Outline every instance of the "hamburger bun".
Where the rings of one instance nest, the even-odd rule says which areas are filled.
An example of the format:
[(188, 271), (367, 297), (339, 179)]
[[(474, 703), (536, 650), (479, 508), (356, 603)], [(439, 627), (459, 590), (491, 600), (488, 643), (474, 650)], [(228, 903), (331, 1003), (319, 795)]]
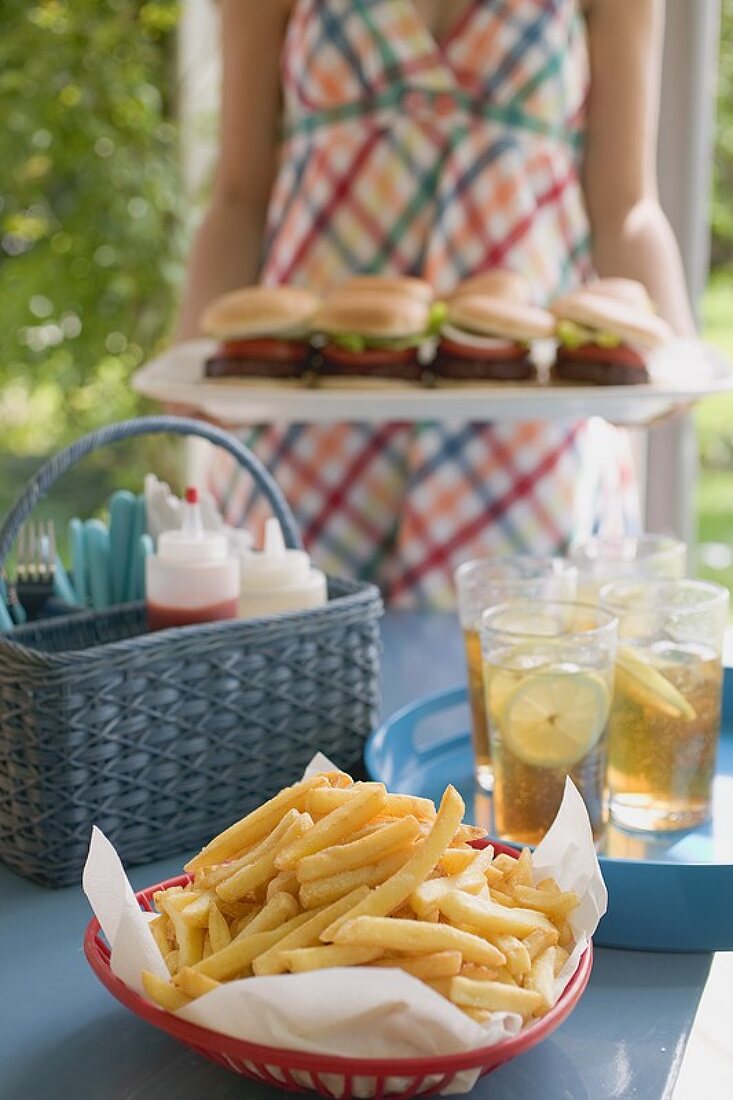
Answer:
[(513, 271), (502, 269), (494, 269), (468, 278), (457, 285), (449, 296), (449, 300), (467, 294), (482, 294), (492, 297), (512, 299), (517, 302), (530, 303), (532, 295), (530, 282), (521, 275)]
[(348, 278), (329, 292), (329, 298), (341, 293), (364, 292), (382, 292), (394, 294), (404, 294), (427, 303), (433, 302), (434, 294), (434, 289), (428, 281), (417, 277), (409, 276), (401, 276), (357, 275)]
[(285, 335), (307, 331), (321, 300), (305, 289), (293, 286), (264, 286), (256, 285), (229, 292), (215, 299), (203, 311), (200, 322), (203, 332), (222, 341), (268, 335)]
[(497, 337), (519, 342), (550, 337), (554, 333), (555, 320), (551, 313), (534, 306), (506, 298), (498, 298), (475, 293), (459, 295), (448, 302), (446, 321), (452, 327), (487, 336)]
[(609, 297), (644, 309), (653, 310), (653, 304), (643, 284), (636, 280), (619, 277), (597, 278), (586, 284), (584, 288), (587, 292), (605, 297)]
[(649, 309), (611, 297), (581, 289), (560, 299), (552, 305), (551, 311), (558, 320), (568, 320), (585, 327), (611, 333), (619, 337), (622, 341), (651, 348), (663, 345), (672, 339), (672, 331), (665, 321)]
[(415, 297), (379, 291), (340, 291), (325, 300), (312, 322), (314, 329), (327, 335), (353, 333), (361, 336), (387, 339), (418, 336), (428, 329), (430, 312), (428, 303)]

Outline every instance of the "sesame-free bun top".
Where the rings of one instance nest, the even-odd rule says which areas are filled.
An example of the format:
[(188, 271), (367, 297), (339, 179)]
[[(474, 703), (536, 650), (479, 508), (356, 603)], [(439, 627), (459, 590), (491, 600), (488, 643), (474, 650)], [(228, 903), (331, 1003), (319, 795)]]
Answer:
[(490, 297), (486, 294), (464, 294), (448, 301), (446, 321), (450, 326), (480, 335), (524, 342), (528, 340), (546, 338), (553, 335), (555, 324), (554, 316), (543, 309), (507, 298)]
[(350, 293), (355, 292), (372, 292), (372, 291), (403, 294), (428, 303), (432, 302), (434, 295), (434, 289), (428, 281), (418, 277), (410, 276), (387, 275), (383, 276), (375, 275), (356, 275), (348, 278), (332, 288), (329, 297), (342, 292)]
[(235, 339), (269, 335), (286, 335), (290, 332), (309, 331), (311, 319), (317, 310), (321, 299), (303, 288), (292, 286), (250, 286), (227, 293), (212, 301), (202, 313), (200, 322), (203, 332), (220, 340)]
[(418, 298), (381, 291), (360, 290), (348, 292), (341, 290), (326, 298), (313, 321), (313, 328), (317, 331), (330, 335), (351, 333), (362, 336), (388, 339), (421, 335), (428, 327), (430, 312), (428, 303)]
[(508, 298), (518, 302), (529, 303), (532, 297), (531, 285), (525, 277), (516, 272), (504, 269), (494, 269), (468, 278), (457, 284), (449, 296), (450, 300), (466, 294), (484, 294), (491, 297)]
[(585, 291), (625, 302), (630, 305), (635, 305), (645, 309), (653, 309), (653, 305), (645, 287), (642, 283), (636, 280), (622, 277), (608, 277), (595, 279), (584, 286)]
[(585, 327), (611, 333), (626, 342), (652, 348), (668, 343), (673, 337), (672, 331), (665, 321), (648, 308), (612, 297), (580, 289), (557, 300), (551, 307), (552, 312), (558, 320), (568, 320)]

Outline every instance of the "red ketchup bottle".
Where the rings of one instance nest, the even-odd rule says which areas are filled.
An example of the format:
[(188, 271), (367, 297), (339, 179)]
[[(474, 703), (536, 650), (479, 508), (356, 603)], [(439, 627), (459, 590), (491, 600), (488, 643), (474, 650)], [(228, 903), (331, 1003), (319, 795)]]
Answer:
[(237, 618), (240, 587), (240, 566), (238, 560), (230, 557), (225, 534), (204, 530), (196, 488), (188, 488), (186, 492), (183, 523), (180, 529), (163, 532), (158, 539), (156, 554), (146, 560), (146, 592), (149, 630), (153, 631), (170, 627)]

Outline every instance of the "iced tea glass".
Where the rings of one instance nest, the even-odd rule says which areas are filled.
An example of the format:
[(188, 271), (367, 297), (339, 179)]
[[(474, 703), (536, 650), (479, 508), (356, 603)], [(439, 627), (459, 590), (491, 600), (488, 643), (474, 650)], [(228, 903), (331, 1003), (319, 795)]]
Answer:
[(602, 585), (618, 580), (642, 578), (656, 579), (685, 577), (687, 565), (687, 545), (672, 536), (646, 533), (637, 536), (619, 537), (594, 537), (570, 549), (567, 557), (578, 568), (578, 598), (584, 601), (595, 602)]
[(476, 781), (483, 790), (490, 791), (493, 785), (488, 729), (484, 693), (481, 648), (479, 633), (481, 617), (484, 611), (505, 601), (520, 598), (571, 600), (575, 597), (577, 570), (564, 559), (546, 556), (517, 555), (505, 557), (474, 559), (463, 564), (456, 570), (455, 577), (459, 618), (463, 633), (466, 655)]
[(705, 821), (710, 814), (720, 720), (722, 681), (722, 650), (729, 598), (727, 589), (715, 583), (684, 579), (664, 581), (615, 582), (602, 587), (599, 597), (604, 608), (619, 619), (619, 636), (614, 697), (610, 727), (608, 780), (611, 816), (616, 824), (626, 828), (645, 831), (662, 831), (691, 828)]
[(493, 806), (495, 831), (500, 838), (531, 845), (540, 841), (554, 820), (562, 798), (566, 777), (570, 775), (585, 801), (595, 840), (600, 840), (606, 824), (606, 756), (608, 721), (611, 706), (616, 639), (616, 619), (598, 606), (569, 602), (521, 600), (498, 606), (482, 615), (481, 637), (490, 742), (494, 776)]

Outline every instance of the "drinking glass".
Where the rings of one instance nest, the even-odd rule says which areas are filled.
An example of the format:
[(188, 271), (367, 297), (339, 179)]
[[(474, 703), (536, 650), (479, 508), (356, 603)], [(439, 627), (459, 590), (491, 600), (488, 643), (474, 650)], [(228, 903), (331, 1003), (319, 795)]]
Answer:
[(561, 801), (567, 775), (572, 778), (586, 804), (595, 840), (601, 839), (606, 821), (606, 755), (608, 720), (611, 706), (616, 639), (616, 618), (597, 606), (568, 602), (519, 600), (500, 605), (482, 615), (481, 636), (490, 742), (494, 776), (494, 823), (497, 836), (525, 844), (537, 844), (553, 822)]
[(590, 602), (596, 602), (600, 588), (605, 584), (617, 580), (640, 578), (680, 578), (685, 576), (687, 564), (687, 545), (672, 536), (645, 533), (637, 536), (619, 537), (594, 537), (570, 549), (567, 557), (578, 569), (578, 599)]
[(599, 598), (603, 607), (619, 619), (619, 641), (610, 728), (608, 777), (611, 814), (615, 824), (645, 832), (692, 828), (709, 818), (720, 721), (722, 681), (722, 649), (729, 602), (728, 590), (715, 583), (684, 579), (661, 581), (614, 582), (602, 587)]
[(505, 557), (475, 559), (462, 564), (455, 572), (459, 620), (463, 631), (466, 655), (476, 781), (483, 790), (491, 791), (493, 783), (483, 678), (479, 630), (482, 612), (504, 601), (518, 598), (572, 600), (576, 594), (577, 570), (564, 559), (546, 556), (517, 555)]

